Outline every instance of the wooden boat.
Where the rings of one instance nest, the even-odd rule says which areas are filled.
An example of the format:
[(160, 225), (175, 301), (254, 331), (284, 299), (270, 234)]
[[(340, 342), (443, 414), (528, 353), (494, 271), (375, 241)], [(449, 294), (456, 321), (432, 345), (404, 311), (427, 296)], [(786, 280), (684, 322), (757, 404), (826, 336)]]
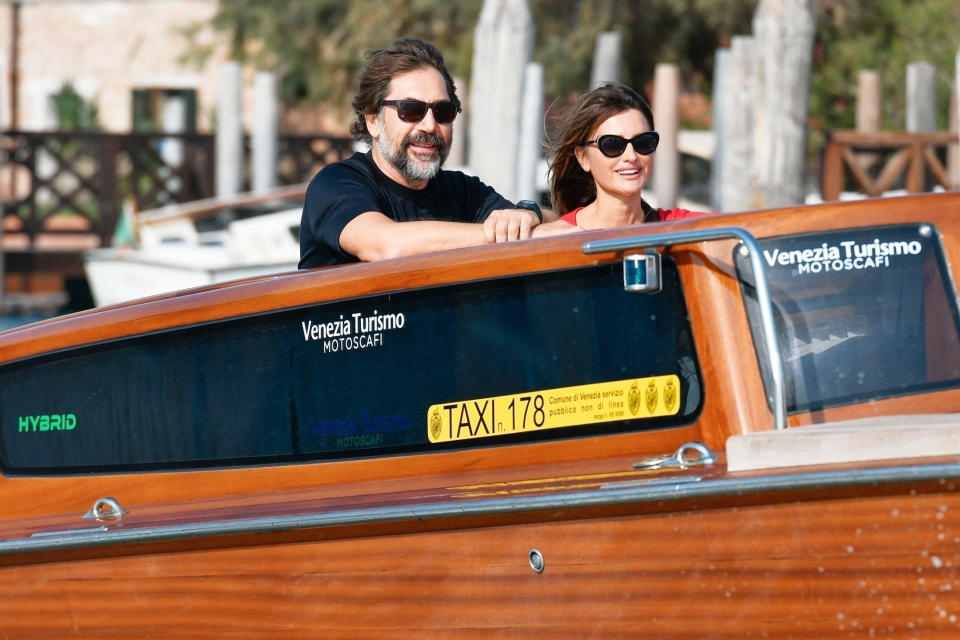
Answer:
[(707, 217), (255, 279), (76, 314), (0, 334), (0, 494), (5, 514), (0, 524), (0, 637), (679, 638), (956, 637), (960, 612), (960, 323), (956, 284), (960, 239), (960, 194), (937, 194)]
[(84, 253), (84, 269), (96, 306), (108, 306), (147, 296), (296, 269), (299, 256), (299, 227), (306, 183), (276, 188), (264, 193), (247, 193), (166, 206), (137, 213), (131, 222), (133, 242), (119, 246), (91, 249)]

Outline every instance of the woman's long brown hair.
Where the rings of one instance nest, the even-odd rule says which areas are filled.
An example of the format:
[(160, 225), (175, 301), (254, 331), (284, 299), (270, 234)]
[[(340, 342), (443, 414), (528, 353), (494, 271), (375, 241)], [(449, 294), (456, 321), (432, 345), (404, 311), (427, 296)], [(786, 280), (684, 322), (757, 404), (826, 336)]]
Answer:
[(596, 198), (596, 186), (592, 176), (583, 170), (575, 156), (576, 148), (584, 145), (596, 128), (609, 117), (630, 109), (636, 109), (642, 112), (653, 131), (654, 124), (652, 111), (645, 99), (628, 86), (618, 83), (609, 83), (581, 95), (570, 111), (564, 122), (563, 131), (559, 140), (550, 146), (554, 156), (550, 169), (551, 195), (554, 210), (561, 215), (590, 203)]

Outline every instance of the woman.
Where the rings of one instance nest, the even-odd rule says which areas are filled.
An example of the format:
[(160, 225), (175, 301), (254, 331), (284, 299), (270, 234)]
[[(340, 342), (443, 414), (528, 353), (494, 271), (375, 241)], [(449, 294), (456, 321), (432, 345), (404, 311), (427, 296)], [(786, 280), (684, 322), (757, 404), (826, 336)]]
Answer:
[(618, 83), (610, 83), (584, 94), (572, 108), (560, 139), (554, 146), (555, 157), (551, 167), (551, 194), (555, 211), (562, 216), (558, 221), (538, 226), (534, 235), (613, 227), (703, 215), (682, 209), (656, 210), (643, 200), (641, 193), (649, 178), (659, 137), (655, 131), (652, 112), (646, 101), (633, 89)]

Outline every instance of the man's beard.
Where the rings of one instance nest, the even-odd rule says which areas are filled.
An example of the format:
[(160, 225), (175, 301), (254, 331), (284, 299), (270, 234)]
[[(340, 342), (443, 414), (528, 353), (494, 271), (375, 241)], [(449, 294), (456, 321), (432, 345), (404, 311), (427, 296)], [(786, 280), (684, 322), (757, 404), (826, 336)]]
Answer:
[[(449, 153), (449, 147), (439, 135), (425, 132), (415, 132), (405, 137), (398, 143), (388, 135), (382, 112), (378, 115), (378, 123), (381, 134), (376, 142), (383, 157), (395, 167), (405, 179), (412, 182), (431, 179), (436, 176)], [(436, 151), (430, 154), (409, 153), (409, 147), (414, 144), (430, 144), (434, 146)]]

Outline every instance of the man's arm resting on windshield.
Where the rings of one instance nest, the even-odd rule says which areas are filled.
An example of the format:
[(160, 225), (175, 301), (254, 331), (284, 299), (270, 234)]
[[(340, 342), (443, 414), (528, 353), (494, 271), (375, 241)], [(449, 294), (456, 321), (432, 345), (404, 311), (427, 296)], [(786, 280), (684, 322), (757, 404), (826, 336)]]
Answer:
[(379, 212), (369, 211), (354, 217), (341, 231), (339, 238), (341, 248), (363, 261), (371, 261), (513, 240), (531, 238), (531, 230), (540, 222), (532, 211), (513, 209), (494, 210), (483, 223), (473, 223), (426, 220), (397, 222)]

